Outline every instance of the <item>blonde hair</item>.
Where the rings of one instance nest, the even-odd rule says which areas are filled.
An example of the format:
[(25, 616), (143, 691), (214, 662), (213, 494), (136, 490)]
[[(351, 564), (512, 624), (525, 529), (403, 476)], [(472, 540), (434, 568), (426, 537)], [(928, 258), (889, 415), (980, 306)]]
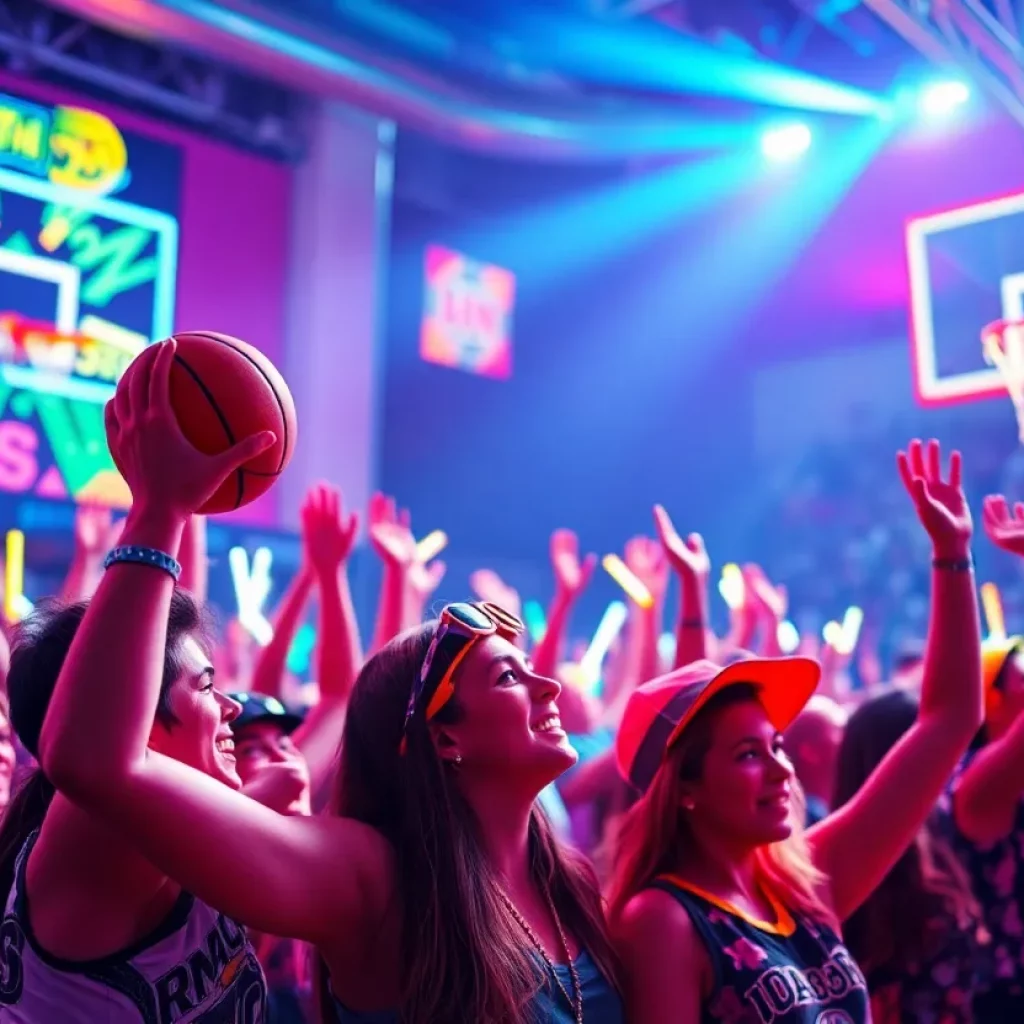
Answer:
[[(686, 848), (694, 842), (682, 805), (682, 784), (700, 778), (704, 759), (711, 743), (711, 728), (716, 710), (738, 701), (758, 699), (754, 685), (737, 684), (722, 691), (703, 708), (668, 752), (645, 795), (622, 816), (619, 825), (609, 895), (611, 915), (618, 915), (633, 896), (652, 884), (658, 876), (677, 870)], [(785, 840), (760, 847), (754, 852), (758, 878), (790, 912), (823, 923), (838, 931), (838, 921), (823, 895), (827, 878), (812, 861), (803, 826), (805, 808), (803, 794), (794, 780), (790, 835)]]

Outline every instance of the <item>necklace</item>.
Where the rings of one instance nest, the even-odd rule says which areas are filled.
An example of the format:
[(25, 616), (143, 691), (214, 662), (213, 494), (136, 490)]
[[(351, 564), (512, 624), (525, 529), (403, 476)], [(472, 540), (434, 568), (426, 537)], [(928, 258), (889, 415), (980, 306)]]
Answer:
[(554, 921), (567, 962), (572, 984), (572, 995), (567, 991), (560, 978), (553, 962), (531, 927), (505, 893), (499, 888), (499, 893), (508, 911), (523, 931), (530, 943), (543, 961), (574, 1015), (576, 1024), (583, 1024), (583, 1003), (582, 990), (575, 964), (572, 959), (568, 943), (558, 915), (549, 892), (545, 889), (544, 894)]

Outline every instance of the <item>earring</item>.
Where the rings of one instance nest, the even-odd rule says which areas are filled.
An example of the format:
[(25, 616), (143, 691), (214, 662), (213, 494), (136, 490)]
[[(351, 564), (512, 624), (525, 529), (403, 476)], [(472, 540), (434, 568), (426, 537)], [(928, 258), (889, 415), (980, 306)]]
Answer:
[(694, 810), (695, 806), (694, 802), (691, 800), (683, 801), (683, 808), (688, 811)]
[(453, 760), (453, 766), (457, 769), (461, 767), (462, 763), (462, 758), (461, 754), (456, 754)]

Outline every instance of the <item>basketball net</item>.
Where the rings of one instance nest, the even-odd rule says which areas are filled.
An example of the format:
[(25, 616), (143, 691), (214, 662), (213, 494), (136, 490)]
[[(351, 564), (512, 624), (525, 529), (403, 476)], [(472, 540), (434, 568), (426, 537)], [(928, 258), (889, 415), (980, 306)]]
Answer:
[(1018, 424), (1019, 439), (1024, 443), (1024, 321), (999, 320), (985, 326), (980, 334), (985, 361), (998, 371), (1013, 403)]

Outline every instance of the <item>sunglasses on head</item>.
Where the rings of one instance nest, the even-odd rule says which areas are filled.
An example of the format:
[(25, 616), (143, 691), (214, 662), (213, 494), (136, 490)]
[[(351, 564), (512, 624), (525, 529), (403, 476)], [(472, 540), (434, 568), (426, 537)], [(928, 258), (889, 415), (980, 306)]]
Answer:
[(425, 694), (430, 694), (425, 711), (425, 720), (429, 721), (438, 714), (454, 694), (453, 677), (457, 669), (477, 641), (496, 634), (513, 643), (525, 630), (523, 622), (496, 605), (489, 603), (468, 603), (460, 602), (448, 605), (441, 611), (436, 628), (408, 702), (403, 729), (402, 750), (404, 754), (409, 724)]

